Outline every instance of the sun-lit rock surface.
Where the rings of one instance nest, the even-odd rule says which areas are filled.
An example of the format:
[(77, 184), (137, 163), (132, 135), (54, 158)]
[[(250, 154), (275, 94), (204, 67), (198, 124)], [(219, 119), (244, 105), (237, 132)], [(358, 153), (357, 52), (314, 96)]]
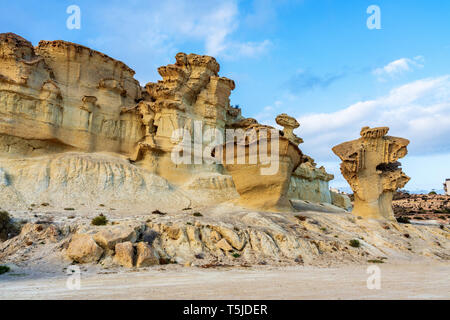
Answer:
[[(415, 259), (448, 260), (448, 226), (433, 225), (421, 226), (399, 224), (393, 220), (391, 203), (393, 192), (409, 180), (397, 166), (397, 160), (406, 155), (407, 139), (386, 136), (387, 128), (363, 128), (360, 139), (342, 144), (332, 149), (342, 160), (342, 171), (355, 193), (354, 215), (392, 220), (360, 219), (349, 214), (351, 204), (347, 195), (329, 191), (328, 182), (334, 178), (299, 149), (303, 140), (293, 132), (301, 125), (287, 114), (280, 114), (274, 121), (284, 129), (279, 130), (242, 116), (241, 109), (231, 106), (229, 97), (236, 84), (219, 74), (219, 65), (213, 57), (178, 53), (174, 63), (158, 68), (162, 80), (142, 87), (134, 77), (134, 71), (121, 62), (83, 46), (63, 41), (41, 41), (37, 47), (19, 36), (9, 33), (0, 35), (0, 208), (10, 210), (13, 223), (23, 228), (20, 234), (0, 243), (0, 259), (5, 262), (52, 272), (74, 262), (112, 269), (122, 266), (143, 268), (167, 264), (203, 267), (265, 265), (315, 265), (326, 266), (375, 260)], [(93, 225), (91, 220), (99, 215), (107, 220), (107, 225)]]
[[(156, 203), (161, 207), (183, 208), (192, 205), (211, 204), (237, 200), (243, 206), (268, 210), (292, 210), (289, 198), (332, 203), (327, 182), (333, 178), (323, 169), (307, 163), (310, 157), (303, 156), (298, 146), (303, 141), (292, 132), (300, 125), (295, 119), (285, 114), (278, 115), (276, 122), (285, 128), (281, 131), (259, 124), (255, 119), (242, 117), (240, 108), (231, 106), (229, 97), (235, 86), (234, 81), (219, 75), (220, 66), (213, 57), (178, 53), (174, 63), (157, 69), (163, 80), (141, 86), (134, 76), (134, 71), (123, 63), (99, 52), (80, 45), (64, 41), (42, 41), (35, 47), (28, 41), (12, 33), (0, 34), (0, 168), (1, 208), (26, 208), (33, 204), (46, 202), (65, 207), (95, 206), (102, 202), (114, 204), (116, 208), (142, 208)], [(228, 142), (228, 130), (244, 133), (258, 145), (268, 140), (253, 135), (262, 128), (273, 129), (280, 137), (279, 156), (272, 163), (278, 170), (260, 179), (258, 171), (262, 163), (235, 165), (226, 161), (224, 165), (213, 161), (212, 152), (215, 146)], [(249, 146), (247, 142), (240, 140), (239, 144)]]
[(407, 153), (408, 140), (402, 138), (387, 136), (389, 128), (385, 127), (374, 128), (364, 127), (361, 131), (361, 136), (359, 139), (343, 143), (333, 148), (333, 152), (342, 160), (341, 171), (344, 177), (348, 182), (354, 192), (354, 205), (353, 214), (369, 218), (382, 218), (391, 220), (395, 220), (392, 205), (393, 193), (404, 185), (411, 179), (403, 173), (397, 160), (404, 157)]

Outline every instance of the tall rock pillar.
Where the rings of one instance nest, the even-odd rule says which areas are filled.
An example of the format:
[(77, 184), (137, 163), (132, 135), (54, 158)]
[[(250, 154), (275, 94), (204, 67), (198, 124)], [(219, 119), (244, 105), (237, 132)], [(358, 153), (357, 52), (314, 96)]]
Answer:
[(350, 185), (354, 193), (354, 205), (353, 214), (367, 218), (384, 219), (395, 220), (392, 207), (392, 200), (394, 192), (398, 189), (402, 187), (411, 179), (403, 173), (397, 160), (404, 157), (407, 153), (407, 147), (409, 140), (396, 137), (387, 136), (388, 127), (384, 127), (374, 128), (364, 127), (361, 131), (359, 139), (343, 143), (332, 148), (332, 151), (342, 160), (341, 167), (341, 172)]

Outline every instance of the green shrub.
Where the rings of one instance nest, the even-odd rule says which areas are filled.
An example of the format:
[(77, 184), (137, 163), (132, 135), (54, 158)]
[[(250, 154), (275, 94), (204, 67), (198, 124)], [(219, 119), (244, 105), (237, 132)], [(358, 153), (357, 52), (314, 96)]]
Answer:
[(434, 191), (432, 191), (427, 194), (429, 195), (434, 195), (438, 194)]
[(1, 265), (0, 268), (0, 275), (6, 273), (10, 271), (10, 268), (7, 266), (5, 266)]
[(372, 259), (367, 261), (370, 263), (384, 263), (384, 261), (379, 259)]
[(203, 215), (199, 212), (195, 212), (194, 214), (193, 212), (193, 216), (198, 217), (202, 217)]
[(0, 211), (0, 240), (3, 241), (7, 240), (9, 234), (17, 234), (18, 232), (17, 228), (16, 227), (13, 223), (9, 214), (7, 211)]
[(107, 217), (102, 214), (100, 214), (100, 215), (96, 217), (91, 220), (91, 224), (97, 226), (102, 226), (107, 224), (108, 222)]
[(349, 241), (349, 245), (356, 248), (360, 247), (360, 243), (359, 240), (355, 239), (353, 239)]
[(72, 208), (64, 208), (64, 210), (69, 211), (73, 211), (76, 209)]
[(240, 254), (238, 253), (234, 253), (231, 255), (235, 258), (239, 258), (240, 256)]
[(155, 210), (151, 212), (153, 213), (151, 214), (155, 214), (163, 216), (167, 214), (163, 212), (162, 212), (159, 210)]
[(10, 217), (8, 212), (6, 211), (0, 211), (0, 228), (4, 227), (5, 226), (10, 223)]

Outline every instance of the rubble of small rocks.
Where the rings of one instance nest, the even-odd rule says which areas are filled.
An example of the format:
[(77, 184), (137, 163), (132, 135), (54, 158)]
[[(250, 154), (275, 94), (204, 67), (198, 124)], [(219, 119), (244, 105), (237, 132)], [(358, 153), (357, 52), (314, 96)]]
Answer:
[(411, 219), (420, 220), (435, 220), (441, 223), (450, 223), (450, 196), (437, 194), (411, 194), (402, 192), (395, 195), (393, 202), (393, 206), (396, 217), (406, 216)]
[(344, 211), (326, 209), (322, 212), (307, 210), (299, 212), (283, 214), (241, 210), (237, 208), (210, 208), (199, 213), (192, 209), (181, 212), (160, 213), (123, 217), (118, 213), (108, 213), (109, 224), (102, 226), (91, 225), (92, 216), (76, 217), (60, 214), (58, 219), (50, 222), (42, 222), (36, 218), (23, 225), (21, 233), (17, 236), (0, 243), (0, 262), (31, 266), (40, 264), (66, 266), (74, 263), (98, 266), (102, 268), (141, 268), (173, 263), (200, 267), (268, 265), (294, 265), (298, 264), (324, 266), (352, 263), (365, 263), (376, 260), (388, 262), (392, 259), (411, 259), (419, 257), (443, 260), (450, 260), (449, 247), (450, 230), (448, 225), (436, 226), (422, 226), (370, 219), (360, 219)]

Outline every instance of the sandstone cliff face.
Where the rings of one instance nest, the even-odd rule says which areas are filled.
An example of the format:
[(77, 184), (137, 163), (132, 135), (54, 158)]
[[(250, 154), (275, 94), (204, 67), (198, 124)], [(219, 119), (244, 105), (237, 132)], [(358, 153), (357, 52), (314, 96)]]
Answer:
[[(122, 63), (89, 48), (63, 41), (41, 41), (35, 49), (28, 41), (14, 34), (0, 34), (0, 112), (2, 116), (0, 122), (0, 135), (4, 152), (9, 156), (37, 155), (65, 150), (130, 152), (136, 140), (144, 135), (139, 120), (120, 113), (122, 108), (134, 105), (141, 96), (141, 89), (138, 83), (133, 77), (134, 71)], [(45, 145), (38, 141), (46, 141)]]
[[(134, 112), (142, 115), (142, 125), (146, 127), (146, 137), (138, 143), (132, 159), (142, 166), (178, 184), (186, 183), (191, 179), (193, 174), (205, 172), (222, 173), (222, 167), (216, 164), (209, 164), (205, 161), (211, 158), (211, 149), (206, 149), (216, 137), (213, 130), (217, 130), (221, 136), (225, 137), (225, 125), (242, 118), (240, 111), (230, 106), (229, 95), (235, 87), (234, 81), (218, 75), (220, 67), (216, 60), (212, 57), (192, 54), (177, 53), (175, 64), (160, 67), (158, 71), (163, 79), (155, 83), (149, 83), (145, 86), (146, 90), (146, 102), (129, 112)], [(180, 143), (186, 147), (182, 151), (182, 157), (178, 163), (174, 163), (172, 155), (173, 148), (180, 148)]]
[(116, 209), (142, 210), (167, 209), (182, 209), (189, 206), (191, 202), (184, 194), (175, 189), (164, 179), (156, 175), (142, 170), (131, 164), (125, 159), (110, 155), (91, 153), (80, 153), (69, 152), (50, 156), (35, 157), (24, 159), (0, 159), (0, 165), (6, 177), (6, 183), (0, 186), (1, 191), (0, 200), (1, 207), (7, 209), (26, 209), (33, 205), (47, 203), (58, 208), (73, 208), (80, 209), (99, 208), (100, 204)]
[[(242, 117), (240, 108), (231, 107), (229, 97), (235, 86), (234, 80), (219, 76), (220, 66), (213, 57), (191, 54), (177, 53), (174, 63), (157, 69), (163, 79), (142, 88), (134, 77), (134, 71), (123, 63), (87, 47), (63, 41), (42, 41), (34, 48), (30, 42), (15, 34), (0, 34), (0, 171), (0, 207), (26, 207), (33, 203), (50, 202), (64, 207), (92, 205), (97, 202), (111, 202), (117, 207), (141, 207), (166, 196), (172, 197), (172, 205), (177, 208), (191, 204), (219, 203), (240, 198), (239, 204), (261, 209), (290, 209), (289, 198), (331, 203), (328, 181), (333, 178), (322, 168), (317, 168), (303, 156), (298, 146), (303, 141), (292, 132), (300, 124), (293, 118), (283, 113), (276, 118), (277, 123), (285, 128), (281, 131), (259, 124), (254, 119)], [(215, 147), (227, 141), (227, 128), (251, 132), (247, 137), (258, 145), (267, 140), (257, 134), (263, 130), (274, 130), (280, 137), (280, 158), (275, 161), (280, 170), (270, 177), (259, 177), (260, 164), (236, 167), (229, 163), (216, 163), (212, 153)], [(250, 144), (242, 140), (239, 144), (247, 148)]]

